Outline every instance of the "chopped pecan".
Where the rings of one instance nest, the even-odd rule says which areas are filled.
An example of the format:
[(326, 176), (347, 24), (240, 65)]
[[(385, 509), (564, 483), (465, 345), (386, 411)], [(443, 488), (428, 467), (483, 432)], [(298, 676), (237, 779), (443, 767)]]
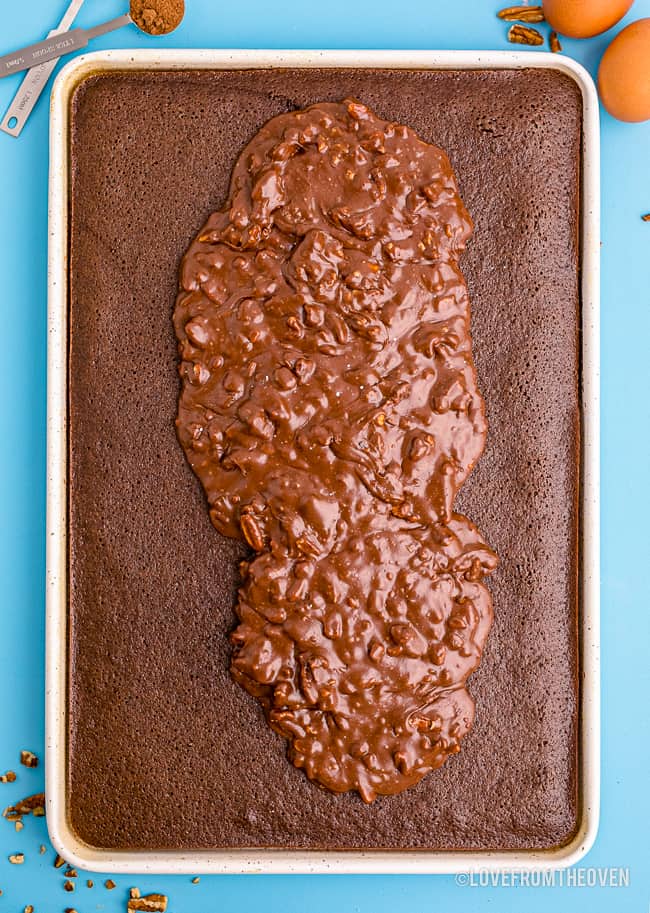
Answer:
[(8, 807), (3, 811), (3, 815), (7, 820), (12, 822), (21, 820), (22, 817), (31, 813), (37, 817), (45, 814), (44, 806), (45, 802), (45, 797), (44, 793), (39, 793), (25, 798), (14, 805)]
[(521, 44), (538, 46), (543, 44), (543, 36), (538, 30), (530, 27), (519, 25), (513, 25), (508, 32), (508, 42)]
[(262, 551), (264, 547), (264, 537), (260, 526), (255, 518), (249, 514), (243, 514), (240, 519), (240, 525), (244, 536), (249, 545), (257, 551)]
[(127, 906), (129, 913), (133, 911), (144, 911), (144, 913), (163, 913), (167, 910), (168, 896), (161, 894), (150, 894), (142, 897), (129, 899)]
[(541, 6), (527, 6), (517, 5), (502, 9), (496, 15), (501, 19), (507, 21), (515, 21), (531, 23), (540, 23), (545, 21), (544, 13)]

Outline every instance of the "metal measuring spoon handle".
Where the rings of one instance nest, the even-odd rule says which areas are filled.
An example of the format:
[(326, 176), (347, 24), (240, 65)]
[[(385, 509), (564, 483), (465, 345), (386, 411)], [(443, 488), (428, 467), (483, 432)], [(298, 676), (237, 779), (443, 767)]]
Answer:
[(0, 78), (7, 76), (68, 54), (85, 47), (90, 40), (117, 29), (132, 22), (131, 17), (127, 14), (89, 29), (75, 28), (63, 34), (55, 35), (37, 43), (28, 46), (18, 51), (0, 57)]
[[(15, 137), (19, 136), (29, 116), (58, 62), (54, 59), (38, 66), (32, 68), (27, 72), (18, 92), (6, 112), (0, 124), (1, 130)], [(50, 37), (58, 33), (54, 31), (47, 36)]]
[[(14, 137), (19, 136), (50, 77), (57, 64), (56, 59), (38, 65), (28, 70), (0, 124), (0, 130)], [(68, 31), (75, 19), (83, 4), (84, 0), (70, 0), (69, 5), (57, 27), (49, 32), (47, 38), (51, 38), (60, 33)]]

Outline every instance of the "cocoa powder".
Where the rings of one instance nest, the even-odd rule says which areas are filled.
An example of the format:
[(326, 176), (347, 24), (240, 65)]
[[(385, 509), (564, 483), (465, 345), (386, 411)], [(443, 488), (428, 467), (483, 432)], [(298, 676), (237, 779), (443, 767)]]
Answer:
[(136, 25), (142, 30), (152, 35), (160, 35), (170, 33), (178, 27), (184, 17), (184, 0), (130, 0), (130, 15)]

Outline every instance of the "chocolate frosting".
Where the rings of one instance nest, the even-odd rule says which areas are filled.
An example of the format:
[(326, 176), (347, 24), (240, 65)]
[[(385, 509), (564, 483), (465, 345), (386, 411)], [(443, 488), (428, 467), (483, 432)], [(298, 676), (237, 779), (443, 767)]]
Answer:
[(262, 702), (272, 727), (290, 740), (290, 759), (313, 780), (337, 793), (356, 788), (365, 801), (406, 789), (457, 751), (473, 720), (474, 704), (464, 685), (478, 664), (492, 620), (491, 598), (481, 579), (496, 567), (496, 557), (466, 518), (453, 512), (454, 497), (485, 446), (486, 421), (471, 353), (469, 298), (457, 261), (473, 228), (446, 155), (405, 126), (383, 121), (357, 101), (319, 104), (274, 118), (258, 132), (236, 161), (227, 206), (212, 214), (184, 258), (174, 322), (180, 346), (182, 387), (177, 424), (180, 441), (207, 494), (212, 522), (226, 536), (245, 539), (260, 556), (244, 565), (231, 674)]

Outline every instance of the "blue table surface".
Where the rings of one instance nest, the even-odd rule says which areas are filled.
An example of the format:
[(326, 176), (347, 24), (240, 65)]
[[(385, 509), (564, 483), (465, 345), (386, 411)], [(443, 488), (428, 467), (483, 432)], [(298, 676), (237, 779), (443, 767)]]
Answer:
[[(650, 210), (650, 124), (620, 124), (602, 112), (602, 660), (603, 715), (601, 828), (595, 845), (579, 867), (597, 867), (606, 879), (610, 867), (627, 869), (627, 887), (577, 886), (463, 886), (452, 876), (204, 876), (196, 886), (186, 877), (114, 877), (118, 888), (107, 892), (99, 875), (90, 891), (81, 872), (75, 894), (64, 893), (62, 871), (55, 871), (44, 820), (30, 817), (19, 834), (9, 822), (0, 821), (0, 911), (19, 911), (31, 903), (37, 913), (124, 909), (129, 884), (170, 895), (170, 912), (260, 910), (281, 913), (414, 910), (503, 911), (645, 911), (649, 909), (648, 662), (650, 587), (644, 569), (650, 562), (647, 518), (650, 512), (648, 477), (650, 441), (650, 226), (639, 217)], [(19, 140), (0, 133), (0, 272), (5, 289), (0, 298), (0, 324), (6, 329), (0, 368), (0, 773), (11, 767), (19, 774), (15, 784), (0, 784), (0, 808), (43, 787), (42, 763), (35, 771), (19, 766), (19, 750), (26, 747), (42, 755), (44, 739), (44, 562), (46, 375), (46, 289), (48, 129), (47, 99), (43, 97)], [(494, 16), (498, 4), (484, 0), (444, 3), (437, 0), (328, 0), (323, 4), (292, 0), (222, 4), (207, 0), (188, 0), (185, 21), (174, 35), (154, 40), (130, 27), (96, 41), (93, 47), (190, 47), (506, 49), (505, 26)], [(32, 0), (28, 3), (1, 3), (0, 54), (41, 37), (62, 15), (63, 0)], [(602, 51), (613, 33), (584, 42), (564, 41), (565, 51), (595, 72)], [(122, 13), (125, 0), (88, 0), (77, 21), (86, 27)], [(17, 75), (0, 81), (0, 111), (4, 112), (20, 81)], [(625, 21), (650, 15), (650, 0), (637, 0)], [(10, 865), (8, 854), (24, 851), (24, 865)], [(588, 882), (599, 873), (582, 872), (575, 876)]]

